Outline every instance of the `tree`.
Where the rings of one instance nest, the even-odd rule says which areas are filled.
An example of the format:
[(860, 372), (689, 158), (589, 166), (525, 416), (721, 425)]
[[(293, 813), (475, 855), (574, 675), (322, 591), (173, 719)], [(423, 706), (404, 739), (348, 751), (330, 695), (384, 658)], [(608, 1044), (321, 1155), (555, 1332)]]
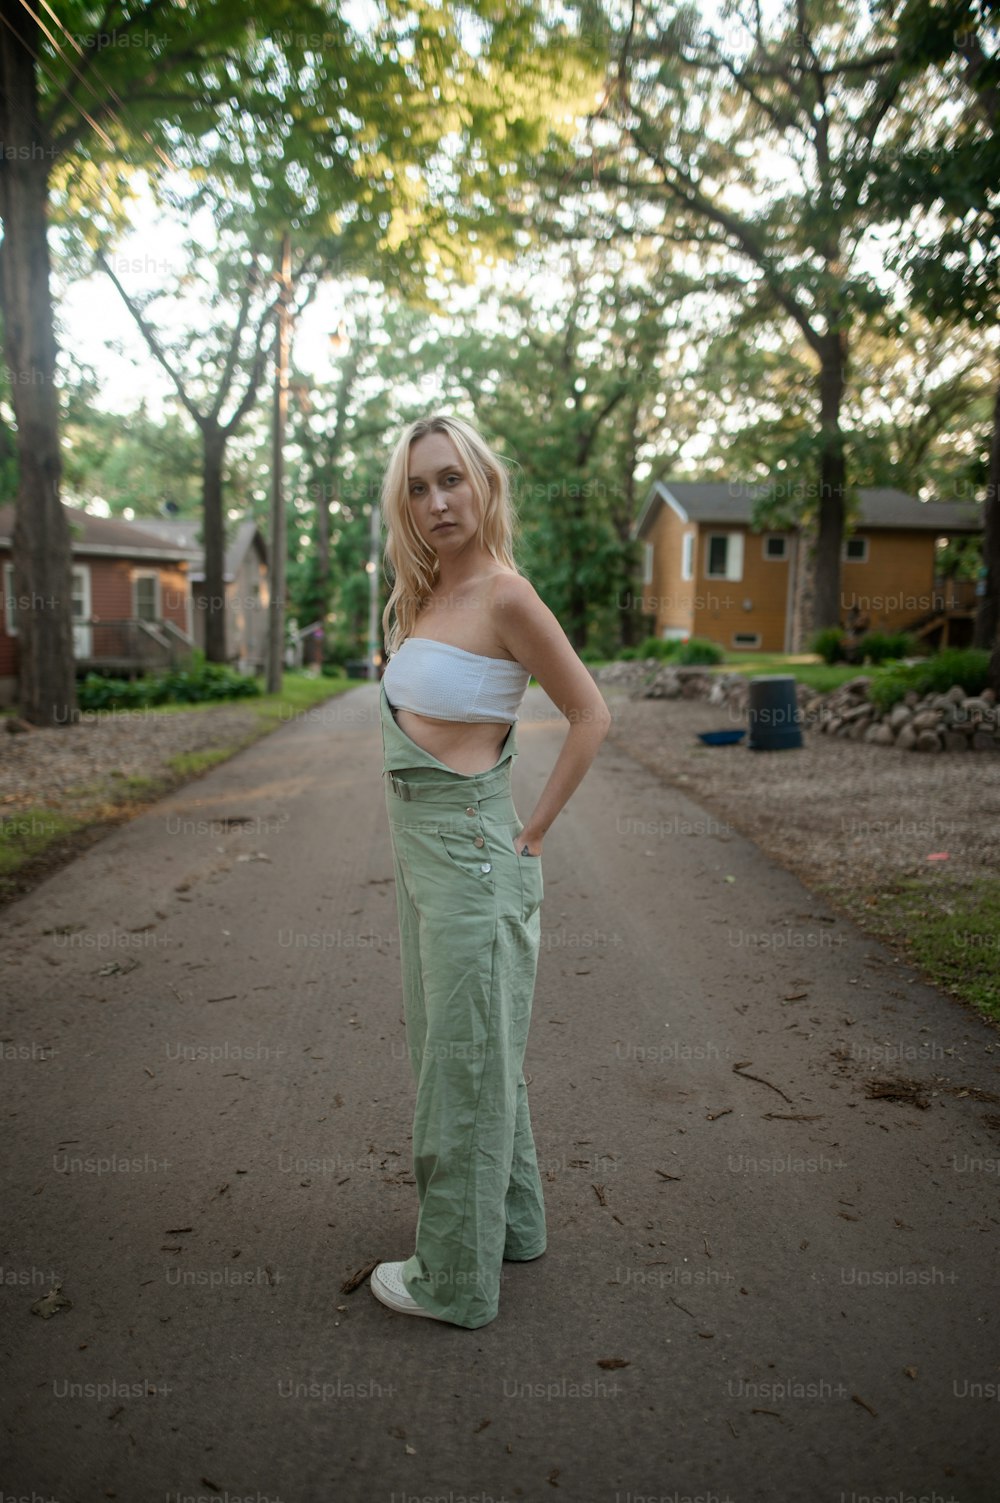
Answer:
[(995, 44), (1000, 7), (996, 0), (942, 0), (907, 0), (898, 20), (901, 57), (910, 75), (930, 78), (944, 104), (926, 114), (921, 131), (903, 152), (879, 156), (866, 214), (871, 222), (910, 221), (891, 260), (905, 277), (913, 301), (932, 319), (963, 320), (987, 349), (992, 347), (996, 377), (983, 474), (985, 485), (983, 557), (986, 579), (976, 623), (975, 644), (991, 651), (989, 678), (994, 691), (1000, 696), (1000, 345), (995, 337), (1000, 315), (1000, 230), (997, 219), (997, 185), (1000, 180), (1000, 61)]
[[(269, 276), (267, 251), (259, 244), (244, 252), (240, 247), (216, 248), (210, 268), (199, 266), (196, 246), (189, 244), (190, 264), (181, 270), (176, 287), (159, 289), (138, 299), (127, 292), (102, 252), (98, 252), (98, 262), (116, 287), (153, 355), (173, 381), (180, 400), (200, 431), (202, 442), (202, 493), (206, 591), (205, 654), (210, 662), (226, 662), (224, 555), (225, 551), (223, 486), (226, 446), (257, 402), (274, 341), (272, 317), (280, 295)], [(200, 327), (205, 333), (189, 332), (168, 347), (147, 316), (150, 305), (164, 295), (175, 305), (182, 287), (210, 278), (214, 283)], [(306, 287), (299, 306), (305, 306), (315, 288), (315, 267), (307, 255), (292, 274), (293, 285)], [(231, 404), (228, 416), (222, 416), (225, 404)]]
[(808, 533), (815, 524), (815, 565), (799, 610), (818, 628), (839, 622), (841, 545), (845, 518), (847, 467), (842, 417), (852, 333), (886, 298), (856, 254), (861, 198), (882, 135), (888, 151), (914, 128), (889, 16), (864, 27), (829, 0), (794, 0), (766, 31), (760, 7), (738, 1), (727, 8), (725, 40), (691, 6), (631, 5), (621, 26), (590, 1), (579, 6), (583, 25), (604, 28), (614, 55), (604, 108), (595, 114), (577, 175), (603, 186), (626, 191), (630, 215), (645, 214), (647, 224), (670, 212), (675, 236), (700, 249), (709, 265), (749, 267), (744, 297), (759, 315), (781, 315), (793, 325), (814, 368), (815, 430), (810, 448), (816, 480), (801, 481), (797, 506)]
[[(483, 168), (571, 128), (576, 102), (590, 84), (579, 49), (561, 37), (551, 46), (534, 6), (498, 8), (488, 0), (457, 9), (390, 4), (372, 34), (358, 34), (335, 5), (279, 0), (249, 10), (238, 0), (171, 4), (161, 0), (131, 11), (127, 0), (111, 0), (99, 13), (84, 0), (65, 0), (59, 17), (45, 11), (44, 36), (34, 12), (18, 0), (0, 0), (0, 127), (4, 144), (0, 196), (5, 235), (0, 260), (7, 364), (12, 371), (20, 475), (13, 557), (18, 594), (26, 603), (21, 619), (21, 709), (38, 724), (62, 724), (75, 716), (68, 530), (59, 500), (60, 448), (54, 381), (56, 358), (47, 234), (51, 187), (90, 249), (105, 248), (121, 224), (130, 175), (146, 169), (159, 184), (170, 171), (190, 172), (212, 196), (265, 204), (269, 224), (310, 244), (322, 227), (332, 241), (366, 247), (372, 271), (390, 260), (423, 274), (428, 259), (450, 276), (469, 276), (471, 256), (456, 229), (476, 224), (485, 241), (508, 232), (479, 191)], [(474, 57), (463, 35), (471, 25), (476, 44)]]
[[(526, 262), (517, 287), (482, 312), (502, 327), (498, 336), (480, 327), (448, 341), (447, 377), (518, 466), (515, 487), (528, 570), (577, 649), (584, 650), (597, 623), (613, 648), (632, 638), (641, 627), (640, 614), (629, 604), (637, 554), (630, 534), (635, 515), (636, 474), (641, 458), (662, 453), (664, 420), (674, 400), (670, 373), (663, 368), (666, 349), (680, 349), (684, 301), (695, 285), (650, 244), (612, 245), (571, 240), (557, 257)], [(547, 308), (537, 285), (544, 270), (563, 282)]]

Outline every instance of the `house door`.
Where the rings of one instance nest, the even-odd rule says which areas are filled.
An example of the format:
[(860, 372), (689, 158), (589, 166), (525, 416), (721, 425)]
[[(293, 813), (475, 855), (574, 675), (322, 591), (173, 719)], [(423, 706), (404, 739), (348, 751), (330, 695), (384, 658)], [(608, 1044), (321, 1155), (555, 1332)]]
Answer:
[(89, 624), (91, 615), (91, 583), (89, 566), (81, 565), (72, 568), (72, 598), (73, 644), (74, 656), (78, 659), (89, 659), (92, 654), (92, 630)]

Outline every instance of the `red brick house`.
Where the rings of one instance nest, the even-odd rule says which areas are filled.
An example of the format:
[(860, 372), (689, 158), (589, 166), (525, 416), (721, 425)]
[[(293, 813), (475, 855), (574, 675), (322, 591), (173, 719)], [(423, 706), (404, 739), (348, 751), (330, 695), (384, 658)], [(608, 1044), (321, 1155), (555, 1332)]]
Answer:
[[(158, 533), (156, 519), (134, 522), (121, 518), (104, 518), (64, 505), (72, 536), (74, 647), (78, 668), (125, 674), (168, 667), (189, 657), (194, 642), (190, 568), (201, 558), (201, 551)], [(17, 603), (14, 590), (12, 555), (14, 506), (0, 506), (0, 703), (16, 701), (18, 665)]]

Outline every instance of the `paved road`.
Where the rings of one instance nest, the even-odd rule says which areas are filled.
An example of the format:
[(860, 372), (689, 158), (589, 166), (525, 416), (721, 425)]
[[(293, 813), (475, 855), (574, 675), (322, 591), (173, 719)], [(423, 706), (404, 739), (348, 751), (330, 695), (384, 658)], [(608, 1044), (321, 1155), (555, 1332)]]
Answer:
[[(81, 1503), (226, 1497), (299, 1503), (539, 1500), (861, 1503), (872, 1496), (994, 1503), (1000, 1493), (1000, 1338), (997, 1302), (1000, 1054), (997, 1035), (841, 919), (746, 840), (630, 759), (611, 738), (546, 840), (542, 949), (527, 1067), (548, 1205), (550, 1250), (538, 1263), (505, 1267), (500, 1318), (476, 1332), (396, 1315), (343, 1282), (371, 1260), (410, 1253), (416, 1201), (408, 1161), (412, 1096), (404, 1044), (393, 883), (382, 790), (376, 688), (363, 685), (272, 735), (124, 826), (3, 915), (5, 1136), (3, 1494)], [(523, 706), (514, 800), (526, 817), (558, 752), (564, 724), (535, 687)], [(868, 1098), (864, 1081), (897, 1074), (927, 1083), (927, 1106)], [(56, 1280), (73, 1304), (45, 1321), (29, 1311)]]

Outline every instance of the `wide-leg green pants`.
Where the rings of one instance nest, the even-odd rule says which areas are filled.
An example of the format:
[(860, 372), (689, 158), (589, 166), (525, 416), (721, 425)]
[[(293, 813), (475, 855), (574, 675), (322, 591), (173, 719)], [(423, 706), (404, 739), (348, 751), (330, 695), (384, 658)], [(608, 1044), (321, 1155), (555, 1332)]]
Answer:
[(403, 1265), (403, 1283), (416, 1301), (450, 1322), (473, 1329), (497, 1317), (502, 1259), (525, 1260), (538, 1256), (546, 1247), (544, 1205), (522, 1067), (529, 1027), (538, 960), (543, 882), (540, 856), (520, 856), (512, 841), (522, 827), (511, 797), (511, 770), (517, 751), (515, 722), (494, 768), (471, 776), (457, 773), (420, 748), (397, 725), (384, 689), (380, 687), (386, 801), (394, 862), (407, 1045), (416, 1085), (412, 1159), (419, 1201), (415, 1251)]

